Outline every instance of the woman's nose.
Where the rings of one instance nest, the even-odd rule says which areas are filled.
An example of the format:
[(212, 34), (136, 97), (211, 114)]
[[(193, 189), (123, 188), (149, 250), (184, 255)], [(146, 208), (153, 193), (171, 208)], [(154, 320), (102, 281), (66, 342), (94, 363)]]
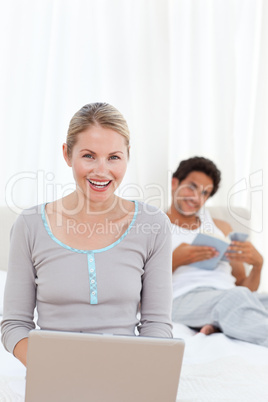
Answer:
[(95, 173), (100, 175), (104, 175), (106, 174), (108, 169), (107, 168), (106, 161), (104, 160), (98, 160), (95, 165), (94, 170)]

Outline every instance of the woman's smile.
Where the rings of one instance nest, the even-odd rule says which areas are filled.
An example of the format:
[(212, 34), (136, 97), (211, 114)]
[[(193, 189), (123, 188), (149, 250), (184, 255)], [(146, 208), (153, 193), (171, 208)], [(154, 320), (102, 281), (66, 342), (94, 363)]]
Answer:
[(105, 191), (112, 182), (112, 180), (107, 180), (103, 181), (90, 179), (87, 179), (90, 185), (90, 189), (91, 188), (96, 191)]

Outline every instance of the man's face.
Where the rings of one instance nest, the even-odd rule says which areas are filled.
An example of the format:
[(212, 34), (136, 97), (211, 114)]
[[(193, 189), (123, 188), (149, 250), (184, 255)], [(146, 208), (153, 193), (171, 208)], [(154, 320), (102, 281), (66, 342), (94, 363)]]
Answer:
[(172, 179), (172, 194), (173, 204), (176, 209), (180, 214), (188, 216), (195, 215), (204, 204), (209, 197), (213, 189), (213, 180), (203, 172), (195, 171), (191, 171), (185, 179), (180, 182), (175, 178)]

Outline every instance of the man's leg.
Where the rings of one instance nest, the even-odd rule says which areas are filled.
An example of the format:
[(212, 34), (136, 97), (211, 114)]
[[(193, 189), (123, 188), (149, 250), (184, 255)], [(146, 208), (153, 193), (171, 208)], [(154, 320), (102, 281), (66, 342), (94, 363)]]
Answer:
[(207, 324), (215, 325), (218, 323), (212, 321), (212, 314), (211, 316), (212, 308), (217, 304), (224, 294), (225, 290), (219, 290), (212, 288), (197, 288), (173, 300), (172, 321), (182, 323), (190, 327), (196, 328), (200, 328)]
[(231, 337), (242, 340), (262, 345), (268, 347), (268, 312), (256, 294), (245, 287), (236, 287), (228, 290), (216, 290), (208, 288), (199, 288), (175, 299), (173, 303), (173, 317), (174, 322), (180, 322), (192, 327), (202, 327), (208, 323), (221, 329), (223, 333)]
[(267, 292), (265, 295), (265, 293), (263, 294), (255, 292), (253, 292), (261, 303), (262, 303), (266, 310), (268, 311), (268, 296)]
[(263, 304), (260, 300), (256, 292), (251, 292), (248, 288), (239, 286), (227, 291), (222, 299), (221, 303), (218, 304), (214, 310), (214, 317), (220, 321), (220, 327), (225, 334), (235, 338), (268, 347), (268, 310), (266, 310)]

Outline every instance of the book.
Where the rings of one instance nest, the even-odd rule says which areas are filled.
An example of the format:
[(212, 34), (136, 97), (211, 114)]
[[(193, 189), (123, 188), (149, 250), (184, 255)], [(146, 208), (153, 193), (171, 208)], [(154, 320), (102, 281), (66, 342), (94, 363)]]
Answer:
[(237, 241), (244, 242), (248, 237), (247, 233), (231, 232), (227, 237), (223, 238), (210, 234), (198, 233), (194, 240), (193, 239), (192, 245), (205, 246), (209, 246), (215, 248), (219, 253), (217, 256), (210, 259), (195, 262), (189, 265), (200, 268), (200, 269), (211, 270), (215, 269), (220, 261), (224, 261), (228, 262), (228, 260), (224, 255), (229, 245), (233, 241)]

